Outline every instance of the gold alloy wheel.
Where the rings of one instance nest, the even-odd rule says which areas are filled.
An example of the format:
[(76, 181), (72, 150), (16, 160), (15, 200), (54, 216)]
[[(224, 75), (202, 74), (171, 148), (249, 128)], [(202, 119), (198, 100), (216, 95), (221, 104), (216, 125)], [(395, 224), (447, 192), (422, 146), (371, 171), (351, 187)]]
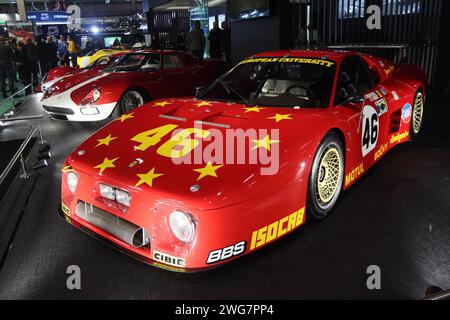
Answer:
[(415, 134), (417, 135), (420, 131), (423, 119), (424, 107), (424, 101), (422, 93), (418, 92), (415, 102), (413, 113), (413, 129)]
[(323, 156), (319, 166), (319, 171), (317, 177), (317, 190), (316, 190), (319, 202), (323, 205), (326, 205), (333, 200), (339, 189), (340, 178), (343, 168), (342, 169), (341, 157), (339, 151), (334, 147), (330, 147)]

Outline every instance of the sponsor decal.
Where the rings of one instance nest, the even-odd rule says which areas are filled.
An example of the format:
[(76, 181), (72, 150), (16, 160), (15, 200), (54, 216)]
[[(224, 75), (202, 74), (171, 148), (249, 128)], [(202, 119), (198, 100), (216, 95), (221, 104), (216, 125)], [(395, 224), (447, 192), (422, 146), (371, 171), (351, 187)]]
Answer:
[(406, 124), (410, 123), (412, 114), (412, 107), (409, 103), (405, 105), (402, 111), (402, 121)]
[(365, 171), (363, 162), (356, 167), (348, 174), (346, 175), (345, 182), (345, 187), (346, 187), (355, 182), (358, 178), (362, 176)]
[(173, 256), (156, 250), (154, 250), (153, 253), (153, 258), (154, 260), (171, 266), (180, 267), (185, 267), (185, 259), (178, 257)]
[(334, 61), (320, 59), (308, 58), (294, 58), (284, 57), (278, 58), (262, 57), (260, 58), (250, 58), (242, 61), (240, 64), (257, 63), (277, 63), (275, 62), (284, 63), (295, 63), (314, 64), (327, 67), (331, 67), (335, 65)]
[(380, 92), (384, 95), (382, 96), (387, 96), (388, 94), (385, 88), (384, 87), (380, 87)]
[(385, 65), (383, 61), (381, 60), (379, 60), (379, 63), (382, 68), (384, 68)]
[(246, 249), (247, 245), (247, 241), (242, 241), (234, 245), (229, 246), (225, 248), (216, 250), (210, 252), (206, 263), (209, 264), (217, 263), (218, 262), (225, 261), (234, 257), (236, 257), (244, 253)]
[(385, 144), (381, 146), (380, 147), (376, 153), (375, 154), (374, 160), (376, 161), (382, 157), (386, 152), (388, 148), (389, 144)]
[(250, 250), (256, 249), (272, 241), (281, 237), (291, 231), (297, 228), (305, 222), (305, 207), (267, 226), (265, 226), (256, 231), (252, 232), (252, 236)]
[(363, 97), (367, 100), (371, 100), (369, 101), (374, 102), (380, 99), (380, 97), (376, 92), (372, 92), (368, 94)]
[(379, 133), (379, 119), (378, 114), (374, 107), (368, 105), (363, 108), (363, 117), (362, 121), (363, 125), (362, 136), (362, 154), (365, 158), (371, 151), (373, 151), (377, 145)]
[(392, 91), (392, 95), (395, 100), (398, 101), (399, 99), (399, 97), (396, 91)]
[(384, 114), (388, 111), (388, 106), (387, 102), (385, 98), (383, 98), (375, 103), (377, 108), (378, 114), (380, 116)]
[(135, 167), (135, 166), (143, 163), (144, 162), (143, 159), (139, 158), (135, 159), (129, 166), (129, 168), (131, 168)]
[(61, 206), (62, 210), (65, 215), (70, 217), (70, 211), (69, 207), (68, 207), (62, 203)]
[(407, 139), (410, 135), (409, 131), (405, 131), (405, 132), (392, 135), (391, 139), (390, 140), (390, 144), (393, 144), (400, 143)]

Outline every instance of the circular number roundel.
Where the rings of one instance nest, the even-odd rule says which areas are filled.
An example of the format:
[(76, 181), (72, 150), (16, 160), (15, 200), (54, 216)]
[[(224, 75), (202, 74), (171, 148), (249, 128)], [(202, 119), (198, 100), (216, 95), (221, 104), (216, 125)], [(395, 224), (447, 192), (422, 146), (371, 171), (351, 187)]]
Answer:
[(377, 145), (378, 138), (379, 134), (379, 120), (377, 112), (374, 107), (368, 105), (363, 108), (362, 127), (362, 153), (364, 157), (374, 150)]

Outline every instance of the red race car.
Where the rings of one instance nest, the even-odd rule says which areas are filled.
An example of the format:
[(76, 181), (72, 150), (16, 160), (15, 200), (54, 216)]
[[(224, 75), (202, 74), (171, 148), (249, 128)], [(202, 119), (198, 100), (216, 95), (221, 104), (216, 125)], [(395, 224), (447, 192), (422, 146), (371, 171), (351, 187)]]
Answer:
[[(98, 72), (104, 69), (117, 61), (121, 57), (126, 53), (124, 52), (108, 56), (103, 56), (101, 57), (91, 64), (82, 69), (78, 68), (74, 68), (69, 66), (59, 66), (52, 69), (43, 77), (42, 82), (37, 88), (37, 92), (46, 92), (52, 86), (56, 83), (59, 82), (58, 85), (62, 85), (61, 84), (60, 80), (62, 80), (69, 76), (80, 74), (82, 74), (82, 78), (88, 79), (92, 78), (96, 76)], [(73, 83), (71, 79), (69, 82)], [(62, 84), (64, 87), (64, 83)]]
[(84, 78), (73, 81), (77, 85), (70, 84), (69, 88), (64, 85), (53, 86), (46, 92), (41, 101), (43, 107), (53, 119), (75, 121), (101, 121), (111, 116), (114, 118), (132, 110), (152, 100), (168, 97), (174, 97), (191, 96), (195, 94), (197, 87), (207, 86), (226, 71), (226, 65), (222, 60), (214, 59), (201, 62), (185, 52), (173, 51), (159, 51), (145, 50), (127, 54), (116, 63), (102, 71), (96, 77)]
[(215, 82), (196, 98), (155, 101), (124, 115), (103, 128), (78, 147), (68, 158), (63, 169), (61, 211), (71, 224), (150, 264), (178, 271), (193, 272), (217, 266), (261, 248), (290, 233), (305, 223), (306, 218), (323, 219), (330, 213), (342, 191), (353, 184), (391, 149), (399, 144), (416, 138), (422, 126), (427, 76), (417, 67), (395, 65), (382, 59), (350, 52), (316, 51), (282, 51), (260, 54), (245, 60)]

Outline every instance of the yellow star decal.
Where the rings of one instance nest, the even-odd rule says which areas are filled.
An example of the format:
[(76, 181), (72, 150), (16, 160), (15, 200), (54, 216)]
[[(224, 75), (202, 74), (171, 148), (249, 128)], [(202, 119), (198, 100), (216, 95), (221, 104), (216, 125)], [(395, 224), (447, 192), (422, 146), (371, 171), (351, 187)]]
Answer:
[(137, 175), (140, 179), (140, 180), (136, 185), (136, 187), (138, 187), (143, 184), (147, 184), (148, 186), (152, 187), (153, 183), (153, 180), (159, 177), (164, 175), (165, 174), (161, 174), (155, 173), (155, 168), (154, 168), (145, 174), (137, 174)]
[(122, 123), (129, 119), (134, 118), (134, 113), (129, 113), (131, 114), (125, 114), (118, 118), (117, 120), (120, 120), (121, 122)]
[(281, 142), (278, 140), (272, 140), (270, 139), (270, 135), (267, 135), (264, 139), (260, 140), (252, 140), (253, 143), (255, 143), (255, 145), (253, 149), (252, 150), (258, 149), (261, 148), (268, 149), (266, 150), (271, 151), (271, 145), (274, 144)]
[(208, 102), (203, 101), (203, 102), (196, 103), (195, 106), (197, 107), (212, 106), (212, 104)]
[(262, 110), (266, 108), (258, 107), (247, 107), (243, 109), (247, 110), (245, 112), (245, 113), (254, 112), (258, 112), (258, 113)]
[(208, 176), (215, 177), (217, 178), (217, 174), (216, 171), (224, 166), (225, 165), (221, 165), (213, 166), (211, 162), (207, 162), (209, 163), (203, 168), (199, 169), (194, 169), (193, 171), (200, 173), (200, 175), (197, 180), (198, 181)]
[(100, 169), (100, 174), (103, 174), (104, 171), (109, 168), (114, 168), (116, 167), (114, 163), (116, 161), (120, 158), (119, 157), (111, 160), (106, 157), (103, 162), (103, 163), (93, 168), (98, 169)]
[(103, 145), (108, 146), (109, 146), (110, 142), (114, 141), (115, 140), (119, 138), (117, 137), (112, 137), (112, 135), (111, 134), (106, 137), (102, 139), (99, 139), (96, 141), (100, 142), (94, 147), (96, 148)]
[(173, 103), (166, 101), (162, 101), (164, 102), (156, 102), (154, 105), (154, 107), (164, 107)]
[(293, 120), (292, 115), (293, 114), (276, 114), (275, 116), (267, 118), (270, 119), (276, 120), (277, 123), (284, 120)]

